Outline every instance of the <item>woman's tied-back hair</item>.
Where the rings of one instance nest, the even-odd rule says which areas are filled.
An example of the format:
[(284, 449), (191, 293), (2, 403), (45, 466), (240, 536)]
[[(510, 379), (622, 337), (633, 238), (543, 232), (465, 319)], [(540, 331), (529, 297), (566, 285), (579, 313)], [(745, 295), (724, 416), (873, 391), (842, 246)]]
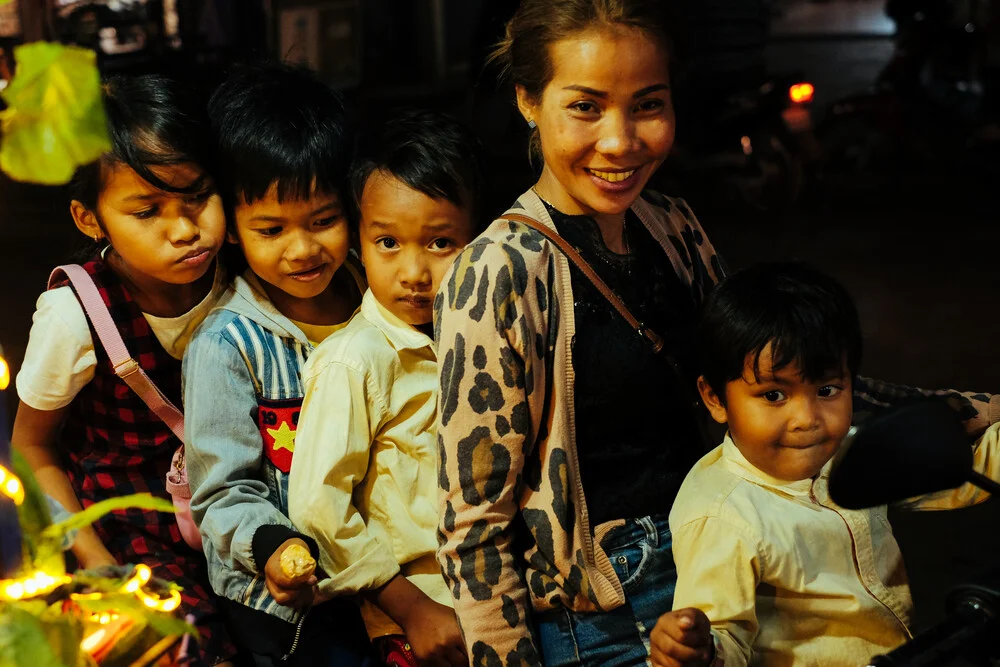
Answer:
[(609, 28), (635, 28), (643, 31), (661, 44), (667, 57), (672, 54), (672, 41), (669, 30), (670, 24), (663, 0), (522, 0), (514, 16), (507, 25), (505, 38), (498, 43), (489, 60), (501, 64), (503, 73), (516, 85), (522, 86), (531, 98), (538, 100), (554, 74), (549, 48), (554, 43), (592, 29)]
[(239, 203), (252, 203), (264, 197), (275, 183), (277, 200), (306, 199), (316, 193), (336, 194), (343, 199), (353, 145), (346, 110), (341, 96), (307, 69), (287, 64), (270, 64), (238, 67), (210, 98), (209, 111), (218, 151), (220, 191), (229, 212)]
[(363, 135), (350, 177), (354, 209), (354, 222), (358, 221), (361, 200), (366, 183), (373, 173), (380, 171), (392, 176), (411, 188), (433, 199), (444, 199), (469, 212), (474, 223), (479, 223), (484, 178), (482, 151), (478, 139), (456, 119), (450, 115), (422, 110), (407, 110)]
[[(92, 211), (96, 211), (98, 198), (103, 185), (103, 168), (124, 163), (151, 185), (163, 191), (184, 194), (193, 194), (202, 191), (214, 172), (212, 144), (205, 99), (200, 93), (198, 87), (159, 75), (126, 76), (117, 74), (103, 83), (103, 104), (106, 115), (111, 144), (111, 149), (95, 162), (78, 169), (71, 185), (71, 196)], [(204, 176), (183, 187), (172, 186), (162, 181), (152, 172), (151, 168), (192, 162), (206, 172)]]
[(754, 377), (759, 380), (759, 356), (770, 343), (774, 371), (796, 362), (806, 381), (814, 382), (843, 371), (845, 365), (852, 377), (858, 372), (862, 355), (862, 337), (858, 314), (851, 296), (838, 281), (803, 263), (783, 262), (760, 264), (733, 274), (717, 286), (706, 299), (698, 326), (697, 343), (702, 372), (711, 389), (724, 400), (726, 383), (742, 377), (747, 360), (751, 358)]

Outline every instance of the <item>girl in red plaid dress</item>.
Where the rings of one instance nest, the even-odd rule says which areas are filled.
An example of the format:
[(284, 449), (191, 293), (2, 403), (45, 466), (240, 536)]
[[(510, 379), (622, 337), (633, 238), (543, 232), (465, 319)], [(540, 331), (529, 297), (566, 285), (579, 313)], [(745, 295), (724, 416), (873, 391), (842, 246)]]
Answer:
[[(192, 334), (226, 286), (215, 259), (226, 235), (223, 207), (209, 172), (212, 144), (204, 117), (205, 102), (188, 87), (158, 76), (115, 77), (105, 84), (105, 104), (112, 147), (99, 161), (78, 171), (70, 211), (77, 228), (97, 244), (93, 257), (83, 266), (93, 280), (131, 355), (154, 383), (175, 405), (180, 405), (181, 356)], [(72, 286), (64, 283), (40, 295), (17, 387), (20, 403), (13, 430), (13, 443), (31, 465), (42, 488), (68, 510), (76, 511), (108, 498), (144, 491), (168, 499), (165, 482), (172, 456), (181, 443), (162, 420), (118, 377)], [(203, 554), (184, 544), (174, 515), (135, 509), (114, 512), (79, 534), (72, 549), (80, 567), (89, 569), (109, 564), (146, 563), (157, 576), (182, 586), (182, 612), (193, 615), (200, 634), (200, 650), (188, 650), (193, 663), (213, 665), (229, 661), (234, 652), (216, 615)]]

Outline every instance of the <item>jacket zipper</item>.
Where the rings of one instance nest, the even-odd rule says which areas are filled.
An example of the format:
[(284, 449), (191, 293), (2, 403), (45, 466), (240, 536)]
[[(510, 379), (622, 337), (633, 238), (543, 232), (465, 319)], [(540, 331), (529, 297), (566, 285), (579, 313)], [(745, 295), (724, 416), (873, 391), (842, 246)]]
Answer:
[(281, 659), (282, 663), (288, 661), (296, 652), (300, 639), (302, 628), (309, 611), (308, 607), (302, 614), (298, 622), (290, 649)]

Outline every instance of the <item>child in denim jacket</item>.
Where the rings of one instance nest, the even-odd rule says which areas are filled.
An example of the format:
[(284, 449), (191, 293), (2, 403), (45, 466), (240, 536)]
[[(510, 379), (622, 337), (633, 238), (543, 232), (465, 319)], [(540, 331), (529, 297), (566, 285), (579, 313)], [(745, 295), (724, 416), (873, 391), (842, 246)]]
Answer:
[(349, 233), (344, 196), (351, 144), (341, 97), (305, 71), (279, 65), (242, 70), (230, 78), (213, 95), (209, 109), (220, 153), (220, 182), (229, 220), (228, 241), (240, 248), (247, 267), (205, 321), (188, 348), (183, 367), (188, 472), (192, 491), (191, 508), (202, 535), (212, 586), (223, 599), (223, 609), (237, 645), (253, 655), (256, 664), (357, 665), (364, 662), (369, 646), (356, 606), (345, 600), (311, 606), (316, 576), (310, 571), (289, 574), (282, 566), (282, 555), (292, 546), (317, 556), (315, 541), (297, 531), (288, 517), (288, 479), (304, 390), (299, 374), (316, 344), (345, 324), (359, 303), (366, 283), (349, 254)]

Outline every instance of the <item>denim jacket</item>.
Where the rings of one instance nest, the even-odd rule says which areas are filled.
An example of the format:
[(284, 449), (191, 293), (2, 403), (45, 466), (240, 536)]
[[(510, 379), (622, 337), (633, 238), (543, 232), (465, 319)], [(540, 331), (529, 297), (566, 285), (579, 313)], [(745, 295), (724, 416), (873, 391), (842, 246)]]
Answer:
[[(304, 333), (270, 303), (256, 277), (250, 271), (238, 278), (197, 331), (187, 349), (183, 362), (186, 462), (192, 494), (191, 509), (202, 535), (212, 588), (219, 595), (293, 623), (300, 619), (297, 611), (276, 602), (267, 591), (263, 569), (268, 559), (287, 538), (302, 537), (316, 556), (315, 542), (296, 531), (288, 517), (288, 478), (294, 446), (295, 431), (304, 394), (300, 372), (313, 347)], [(351, 270), (361, 283), (360, 272)]]

